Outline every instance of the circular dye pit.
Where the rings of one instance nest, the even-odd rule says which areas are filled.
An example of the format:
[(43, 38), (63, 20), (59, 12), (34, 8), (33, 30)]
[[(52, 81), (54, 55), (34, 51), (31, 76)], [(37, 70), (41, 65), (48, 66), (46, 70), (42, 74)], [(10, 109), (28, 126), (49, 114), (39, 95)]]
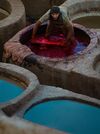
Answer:
[[(59, 44), (60, 40), (58, 38), (60, 37), (62, 39), (63, 37), (61, 33), (60, 35), (62, 36), (57, 37), (59, 36), (52, 36), (50, 41), (49, 39), (47, 42), (47, 45), (45, 42), (45, 47), (43, 47), (44, 43), (42, 43), (46, 41), (46, 38), (45, 40), (44, 35), (46, 28), (47, 25), (42, 25), (38, 31), (36, 37), (38, 37), (36, 41), (38, 42), (33, 43), (31, 39), (32, 31), (32, 29), (29, 30), (22, 34), (20, 38), (20, 42), (23, 44), (25, 44), (37, 55), (46, 57), (55, 58), (60, 58), (67, 57), (72, 55), (77, 54), (84, 50), (89, 44), (90, 42), (90, 38), (87, 33), (86, 34), (83, 30), (76, 28), (74, 28), (75, 34), (75, 43), (68, 45), (67, 44), (65, 45)], [(55, 46), (54, 43), (54, 42), (56, 42)]]
[(26, 119), (35, 123), (36, 123), (47, 126), (48, 127), (57, 129), (63, 131), (68, 132), (72, 134), (100, 134), (100, 109), (96, 107), (85, 104), (84, 104), (69, 100), (53, 100), (55, 101), (50, 101), (43, 103), (37, 105), (30, 108), (26, 111), (24, 115), (24, 119)]
[(16, 0), (0, 0), (0, 41), (4, 42), (3, 43), (7, 41), (20, 30), (24, 27), (25, 27), (26, 22), (25, 17), (25, 11), (24, 6), (20, 0), (14, 1)]
[(0, 103), (6, 102), (10, 100), (15, 98), (16, 96), (20, 95), (23, 91), (23, 89), (17, 85), (8, 81), (0, 79)]
[(91, 28), (95, 28), (99, 29), (100, 27), (100, 16), (84, 16), (86, 17), (81, 17), (74, 20), (72, 21), (75, 23), (77, 23), (85, 26), (86, 27)]

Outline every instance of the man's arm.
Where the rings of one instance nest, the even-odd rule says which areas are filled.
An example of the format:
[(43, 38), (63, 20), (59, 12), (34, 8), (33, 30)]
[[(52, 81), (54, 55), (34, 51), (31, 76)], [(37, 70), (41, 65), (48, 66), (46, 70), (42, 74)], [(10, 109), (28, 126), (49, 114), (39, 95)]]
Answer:
[(41, 24), (41, 21), (38, 20), (35, 24), (33, 30), (32, 34), (32, 38), (33, 40), (35, 36), (37, 31)]
[(68, 44), (70, 44), (74, 42), (75, 40), (74, 34), (74, 30), (73, 26), (71, 22), (69, 22), (69, 23), (66, 27), (68, 32), (66, 38), (67, 45)]
[(49, 20), (48, 22), (45, 34), (45, 38), (48, 38), (50, 33), (49, 34), (50, 22)]
[(35, 36), (37, 31), (41, 24), (48, 20), (49, 16), (49, 14), (50, 10), (49, 10), (38, 20), (37, 21), (34, 26), (32, 36), (33, 39)]

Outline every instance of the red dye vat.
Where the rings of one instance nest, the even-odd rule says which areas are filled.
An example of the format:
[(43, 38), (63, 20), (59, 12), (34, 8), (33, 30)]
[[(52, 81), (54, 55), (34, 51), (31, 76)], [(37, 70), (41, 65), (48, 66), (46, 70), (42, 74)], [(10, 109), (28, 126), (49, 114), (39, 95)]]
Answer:
[(57, 36), (59, 35), (55, 36), (51, 36), (47, 39), (42, 35), (37, 35), (34, 40), (32, 39), (29, 41), (28, 41), (26, 45), (31, 48), (32, 51), (37, 55), (43, 56), (45, 57), (56, 58), (60, 58), (67, 57), (74, 54), (78, 53), (83, 50), (87, 47), (88, 43), (84, 42), (80, 42), (82, 41), (78, 38), (78, 40), (76, 37), (75, 43), (69, 45), (65, 44), (65, 37), (61, 34), (62, 35)]

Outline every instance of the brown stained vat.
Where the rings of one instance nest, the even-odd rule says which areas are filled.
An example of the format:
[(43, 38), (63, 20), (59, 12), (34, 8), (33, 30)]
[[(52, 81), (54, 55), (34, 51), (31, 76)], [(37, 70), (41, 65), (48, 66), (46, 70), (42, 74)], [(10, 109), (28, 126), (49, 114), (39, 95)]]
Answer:
[(63, 5), (66, 4), (66, 6), (68, 9), (71, 20), (75, 23), (78, 23), (85, 26), (89, 28), (100, 28), (99, 24), (100, 22), (100, 0), (94, 0), (96, 1), (92, 0), (87, 0), (89, 1), (83, 0), (79, 0), (81, 1), (77, 0), (73, 1), (74, 0), (69, 0), (67, 3), (67, 0), (64, 4), (63, 2)]
[(26, 23), (25, 18), (25, 10), (23, 5), (21, 1), (19, 0), (15, 1), (11, 0), (0, 0), (1, 18), (0, 16), (1, 20), (0, 18), (0, 39), (2, 43), (3, 41), (3, 43), (13, 36), (14, 34), (24, 27)]
[(78, 23), (85, 26), (85, 27), (92, 28), (98, 28), (96, 29), (100, 28), (100, 16), (84, 16), (86, 17), (82, 16), (84, 17), (77, 18), (73, 20), (74, 23)]

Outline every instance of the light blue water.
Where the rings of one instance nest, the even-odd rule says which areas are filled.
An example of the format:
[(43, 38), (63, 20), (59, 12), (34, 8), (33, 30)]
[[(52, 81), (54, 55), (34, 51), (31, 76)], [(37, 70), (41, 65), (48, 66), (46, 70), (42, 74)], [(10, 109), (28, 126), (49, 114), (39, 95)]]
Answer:
[(23, 89), (18, 86), (14, 84), (4, 80), (0, 80), (0, 103), (6, 102), (14, 98), (23, 92)]
[(26, 119), (33, 122), (50, 127), (51, 128), (55, 128), (62, 131), (68, 132), (72, 134), (100, 134), (100, 108), (99, 108), (92, 106), (80, 103), (74, 101), (66, 100), (53, 100), (55, 101), (51, 101), (39, 104), (35, 106), (30, 108), (24, 115), (24, 119)]

